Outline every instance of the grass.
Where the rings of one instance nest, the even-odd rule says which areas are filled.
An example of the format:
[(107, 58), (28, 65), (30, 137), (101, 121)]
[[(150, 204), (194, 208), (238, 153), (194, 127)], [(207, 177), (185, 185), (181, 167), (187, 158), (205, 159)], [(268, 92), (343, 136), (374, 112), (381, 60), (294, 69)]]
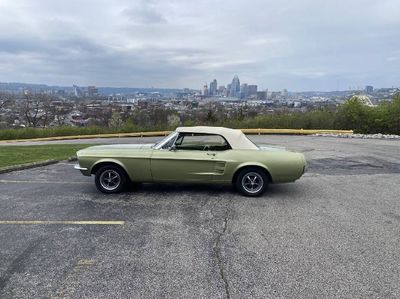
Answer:
[(21, 146), (0, 146), (0, 168), (3, 167), (34, 162), (35, 162), (53, 159), (58, 160), (64, 160), (76, 154), (76, 151), (88, 147), (94, 144), (56, 144), (54, 145), (43, 145)]
[(32, 128), (10, 129), (0, 129), (0, 140), (6, 140), (27, 139), (47, 137), (61, 136), (82, 135), (88, 135), (106, 133), (112, 133), (115, 131), (108, 128), (96, 127), (73, 127), (61, 126), (63, 127), (45, 128)]

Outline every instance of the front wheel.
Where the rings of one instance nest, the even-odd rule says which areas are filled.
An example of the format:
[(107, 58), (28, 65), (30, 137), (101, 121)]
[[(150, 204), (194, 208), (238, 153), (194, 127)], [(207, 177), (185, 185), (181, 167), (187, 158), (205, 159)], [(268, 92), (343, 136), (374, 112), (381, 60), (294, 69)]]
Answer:
[(248, 196), (255, 197), (261, 195), (265, 191), (268, 184), (268, 179), (264, 171), (256, 168), (248, 168), (241, 171), (237, 177), (235, 183), (236, 187), (243, 195)]
[(121, 192), (125, 187), (127, 182), (127, 178), (124, 170), (119, 167), (112, 165), (107, 165), (102, 167), (96, 172), (95, 177), (95, 183), (98, 190), (104, 193), (110, 194), (115, 193)]

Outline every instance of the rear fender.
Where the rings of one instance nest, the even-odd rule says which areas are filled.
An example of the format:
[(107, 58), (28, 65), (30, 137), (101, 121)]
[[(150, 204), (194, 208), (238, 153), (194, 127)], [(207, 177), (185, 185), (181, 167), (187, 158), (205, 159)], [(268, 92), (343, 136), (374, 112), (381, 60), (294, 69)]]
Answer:
[(273, 182), (273, 178), (271, 173), (268, 167), (264, 164), (257, 162), (246, 162), (237, 166), (234, 171), (234, 177), (238, 172), (239, 170), (248, 167), (259, 167), (265, 170), (269, 176), (271, 183)]

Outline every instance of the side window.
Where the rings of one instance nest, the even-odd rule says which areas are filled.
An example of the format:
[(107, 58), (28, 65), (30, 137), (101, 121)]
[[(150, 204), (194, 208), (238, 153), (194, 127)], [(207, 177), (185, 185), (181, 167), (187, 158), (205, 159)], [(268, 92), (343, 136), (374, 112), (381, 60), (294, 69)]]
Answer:
[(224, 138), (220, 135), (204, 134), (189, 134), (185, 133), (180, 135), (177, 139), (175, 143), (177, 149), (184, 150), (192, 150), (213, 151), (221, 151), (226, 150), (231, 148)]

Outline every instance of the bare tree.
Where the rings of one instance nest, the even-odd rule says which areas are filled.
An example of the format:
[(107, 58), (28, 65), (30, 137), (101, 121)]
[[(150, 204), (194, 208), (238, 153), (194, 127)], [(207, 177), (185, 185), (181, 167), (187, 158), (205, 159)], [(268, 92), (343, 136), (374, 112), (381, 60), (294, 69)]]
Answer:
[(24, 118), (27, 126), (32, 127), (37, 127), (39, 123), (40, 119), (39, 114), (39, 103), (37, 100), (33, 100), (31, 96), (29, 95), (24, 96), (26, 97), (22, 105), (21, 110), (21, 114)]
[(21, 114), (25, 121), (27, 126), (32, 127), (40, 127), (40, 126), (44, 127), (48, 126), (51, 120), (52, 115), (51, 98), (46, 95), (34, 95), (26, 94), (25, 99), (22, 104), (21, 110)]
[(48, 96), (42, 95), (40, 98), (42, 117), (41, 115), (42, 126), (44, 127), (48, 126), (50, 120), (51, 108), (50, 102), (51, 100)]
[(1, 109), (7, 106), (11, 101), (10, 95), (6, 93), (2, 92), (0, 94), (0, 109)]

